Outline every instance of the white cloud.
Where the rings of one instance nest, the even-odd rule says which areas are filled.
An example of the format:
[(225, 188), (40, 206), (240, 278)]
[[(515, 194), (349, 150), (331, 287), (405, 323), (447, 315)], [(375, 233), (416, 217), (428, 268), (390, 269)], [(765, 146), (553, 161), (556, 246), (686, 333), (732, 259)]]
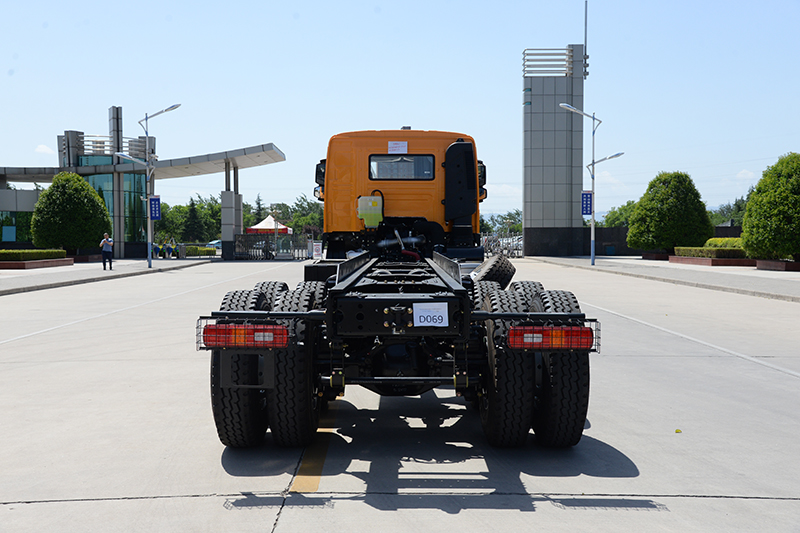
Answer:
[(487, 191), (487, 199), (480, 207), (481, 212), (488, 215), (492, 213), (506, 213), (516, 209), (522, 209), (522, 204), (523, 192), (521, 187), (500, 183), (487, 183), (486, 187)]
[(627, 187), (623, 182), (616, 178), (608, 171), (603, 171), (596, 174), (596, 178), (599, 183), (613, 186), (618, 187)]
[(55, 154), (55, 153), (52, 149), (45, 145), (38, 145), (35, 150), (36, 153), (51, 155)]
[(748, 170), (744, 169), (739, 172), (736, 175), (737, 180), (746, 182), (750, 183), (755, 175), (755, 174)]

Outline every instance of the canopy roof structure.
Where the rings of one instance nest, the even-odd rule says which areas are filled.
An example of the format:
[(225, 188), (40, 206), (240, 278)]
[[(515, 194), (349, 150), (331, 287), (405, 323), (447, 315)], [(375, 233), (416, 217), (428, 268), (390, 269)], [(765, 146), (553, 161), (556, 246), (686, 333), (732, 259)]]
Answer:
[[(156, 180), (185, 177), (226, 172), (226, 164), (231, 168), (245, 169), (285, 161), (285, 154), (271, 143), (240, 149), (191, 157), (159, 161), (155, 163), (154, 176)], [(0, 167), (0, 177), (9, 182), (50, 183), (56, 174), (63, 171), (72, 172), (82, 175), (107, 174), (116, 172), (127, 173), (144, 170), (144, 166), (137, 163), (126, 162), (122, 164), (73, 167), (30, 167), (26, 168), (16, 167)]]

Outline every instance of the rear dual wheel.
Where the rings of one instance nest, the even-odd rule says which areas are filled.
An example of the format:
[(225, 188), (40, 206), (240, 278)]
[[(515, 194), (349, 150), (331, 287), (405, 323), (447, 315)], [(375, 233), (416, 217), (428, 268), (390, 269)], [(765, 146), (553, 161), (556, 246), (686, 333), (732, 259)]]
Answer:
[[(301, 447), (310, 444), (314, 439), (318, 425), (320, 400), (316, 393), (318, 389), (315, 379), (314, 368), (314, 351), (316, 326), (301, 319), (285, 320), (290, 332), (289, 347), (275, 350), (275, 388), (267, 392), (267, 409), (270, 426), (274, 441), (279, 445), (285, 447)], [(284, 292), (273, 310), (287, 312), (306, 312), (314, 307), (314, 293), (308, 290), (298, 289)]]
[(284, 292), (288, 291), (288, 286), (285, 282), (279, 281), (264, 281), (256, 284), (253, 290), (261, 292), (264, 294), (266, 302), (269, 305), (263, 310), (271, 311), (274, 306)]
[[(259, 389), (222, 387), (221, 381), (222, 363), (226, 358), (217, 350), (212, 352), (211, 361), (211, 399), (213, 416), (220, 441), (226, 446), (237, 448), (253, 447), (262, 444), (267, 428), (266, 391)], [(237, 354), (230, 355), (231, 383), (235, 385), (254, 385), (260, 382), (258, 354)], [(260, 310), (266, 305), (263, 293), (257, 291), (242, 290), (228, 292), (220, 305), (220, 311), (237, 311)]]
[[(506, 340), (511, 321), (495, 320), (489, 323), (487, 342), (493, 345), (488, 347), (489, 355), (489, 375), (484, 378), (483, 391), (479, 403), (481, 420), (485, 436), (492, 446), (501, 447), (519, 447), (525, 443), (530, 430), (533, 404), (535, 376), (534, 359), (530, 354), (508, 348), (506, 344)], [(514, 291), (500, 291), (489, 292), (484, 309), (494, 312), (525, 312), (527, 305), (522, 295)]]
[[(537, 444), (548, 447), (561, 448), (573, 446), (580, 441), (585, 424), (588, 409), (589, 391), (589, 352), (542, 353), (542, 385), (532, 422)], [(574, 295), (568, 291), (542, 291), (541, 296), (544, 312), (561, 313), (580, 313), (580, 306)]]

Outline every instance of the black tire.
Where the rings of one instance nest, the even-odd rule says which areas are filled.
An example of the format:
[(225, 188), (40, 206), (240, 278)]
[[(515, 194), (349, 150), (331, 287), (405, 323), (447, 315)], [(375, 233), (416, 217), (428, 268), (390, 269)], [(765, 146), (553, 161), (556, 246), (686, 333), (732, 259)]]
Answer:
[[(562, 448), (574, 446), (580, 441), (585, 425), (588, 408), (590, 381), (589, 352), (542, 353), (542, 388), (532, 421), (537, 444), (547, 447)], [(541, 296), (545, 312), (581, 313), (579, 303), (572, 293), (567, 291), (544, 291)]]
[[(489, 347), (489, 365), (490, 371), (486, 377), (479, 406), (483, 430), (490, 445), (498, 447), (518, 447), (524, 445), (530, 431), (533, 408), (535, 369), (534, 358), (529, 354), (516, 350), (509, 349), (506, 344), (507, 332), (511, 325), (510, 321), (495, 320), (489, 323), (489, 341), (495, 348)], [(495, 291), (488, 294), (487, 305), (492, 312), (519, 312), (527, 305), (520, 294), (512, 291)]]
[(518, 292), (522, 294), (528, 307), (528, 312), (535, 306), (534, 301), (537, 295), (538, 294), (544, 291), (544, 287), (542, 283), (534, 281), (514, 281), (509, 285), (508, 290)]
[[(313, 364), (315, 328), (303, 320), (284, 320), (290, 330), (290, 343), (287, 348), (275, 350), (275, 388), (267, 392), (267, 407), (269, 422), (274, 441), (281, 447), (305, 447), (313, 441), (318, 425), (320, 403), (316, 394), (317, 389), (313, 373)], [(292, 290), (284, 293), (274, 310), (292, 312), (311, 310), (313, 303), (313, 293), (305, 290)]]
[(253, 290), (237, 290), (228, 292), (224, 297), (220, 307), (220, 311), (234, 311), (257, 310), (268, 310), (268, 303), (265, 296), (262, 292)]
[(491, 292), (502, 290), (499, 283), (494, 281), (478, 281), (473, 283), (473, 287), (471, 297), (472, 299), (473, 309), (478, 310), (483, 308), (485, 297)]
[[(222, 388), (220, 383), (221, 369), (221, 355), (219, 350), (212, 352), (210, 378), (212, 411), (219, 438), (223, 445), (235, 448), (245, 448), (259, 446), (263, 442), (267, 427), (266, 394), (264, 390), (250, 389)], [(234, 354), (231, 358), (231, 376), (233, 384), (257, 384), (259, 377), (259, 358), (257, 354)], [(240, 311), (260, 309), (264, 304), (264, 295), (256, 291), (239, 290), (230, 292), (224, 297), (220, 307), (220, 311)]]
[(312, 309), (325, 309), (326, 283), (322, 281), (303, 281), (298, 283), (296, 290), (305, 290), (311, 292), (313, 296)]
[(581, 313), (579, 302), (572, 292), (556, 290), (547, 290), (540, 293), (545, 312), (552, 313)]
[(515, 267), (511, 263), (505, 255), (496, 255), (489, 258), (476, 268), (471, 274), (473, 281), (495, 281), (499, 283), (501, 288), (505, 289), (511, 281), (516, 271)]
[(280, 297), (283, 292), (288, 291), (288, 286), (285, 282), (279, 281), (265, 281), (256, 284), (253, 290), (264, 293), (268, 307), (266, 310), (272, 310), (276, 302)]

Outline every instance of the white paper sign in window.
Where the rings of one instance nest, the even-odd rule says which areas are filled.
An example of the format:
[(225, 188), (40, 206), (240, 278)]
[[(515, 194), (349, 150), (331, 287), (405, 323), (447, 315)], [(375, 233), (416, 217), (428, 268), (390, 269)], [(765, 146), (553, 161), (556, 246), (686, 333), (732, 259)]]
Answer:
[(394, 141), (388, 141), (388, 154), (407, 154), (408, 152), (407, 145), (407, 141), (398, 142)]

